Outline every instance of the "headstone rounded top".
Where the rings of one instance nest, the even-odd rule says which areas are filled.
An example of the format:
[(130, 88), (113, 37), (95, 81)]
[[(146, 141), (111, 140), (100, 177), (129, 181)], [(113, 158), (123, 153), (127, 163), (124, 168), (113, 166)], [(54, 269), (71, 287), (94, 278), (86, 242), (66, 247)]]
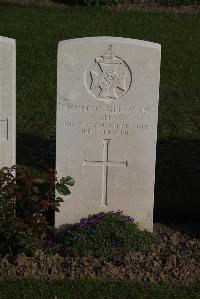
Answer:
[(16, 40), (11, 38), (0, 36), (0, 42), (2, 42), (10, 44), (15, 44), (16, 42)]
[(89, 37), (77, 38), (65, 40), (59, 42), (59, 46), (61, 46), (66, 43), (68, 44), (71, 43), (84, 43), (88, 41), (89, 42), (106, 42), (119, 43), (129, 44), (141, 46), (145, 47), (161, 49), (161, 45), (157, 43), (142, 40), (127, 38), (120, 37), (106, 36), (97, 36), (95, 37)]

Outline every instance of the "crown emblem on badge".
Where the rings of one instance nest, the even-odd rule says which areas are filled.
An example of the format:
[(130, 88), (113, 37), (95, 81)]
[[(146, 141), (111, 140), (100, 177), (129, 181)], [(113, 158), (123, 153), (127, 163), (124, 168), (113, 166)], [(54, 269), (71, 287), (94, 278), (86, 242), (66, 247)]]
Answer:
[(86, 86), (89, 92), (99, 100), (103, 100), (109, 102), (113, 100), (118, 100), (127, 93), (130, 88), (132, 79), (132, 75), (130, 69), (124, 60), (115, 55), (112, 45), (110, 45), (107, 51), (102, 55), (94, 59), (94, 62), (89, 65), (86, 71), (85, 76), (85, 80)]
[(103, 55), (102, 56), (95, 59), (96, 63), (112, 64), (122, 64), (122, 63), (121, 59), (120, 59), (116, 57), (114, 52), (112, 48), (112, 45), (110, 45), (109, 50)]

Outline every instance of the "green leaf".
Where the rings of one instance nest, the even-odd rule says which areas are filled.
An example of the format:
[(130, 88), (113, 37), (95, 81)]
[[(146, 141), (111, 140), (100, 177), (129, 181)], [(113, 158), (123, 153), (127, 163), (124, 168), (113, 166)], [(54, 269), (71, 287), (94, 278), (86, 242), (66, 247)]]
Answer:
[(59, 194), (63, 195), (67, 195), (71, 194), (71, 193), (67, 186), (62, 184), (58, 184), (56, 185), (56, 189), (59, 193)]
[(66, 185), (73, 186), (75, 183), (75, 181), (72, 177), (68, 176), (66, 177), (62, 177), (60, 180), (60, 184), (65, 184)]

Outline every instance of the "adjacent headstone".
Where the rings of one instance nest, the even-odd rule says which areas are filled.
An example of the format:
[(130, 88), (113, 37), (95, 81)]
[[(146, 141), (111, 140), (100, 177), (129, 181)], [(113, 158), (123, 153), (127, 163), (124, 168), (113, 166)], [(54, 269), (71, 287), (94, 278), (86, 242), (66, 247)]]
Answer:
[(102, 211), (106, 212), (112, 210), (123, 210), (125, 214), (131, 215), (140, 226), (149, 230), (153, 229), (153, 213), (156, 148), (160, 68), (160, 57), (161, 49), (159, 44), (131, 39), (114, 37), (97, 37), (69, 40), (60, 42), (58, 47), (57, 108), (57, 159), (56, 166), (59, 177), (70, 175), (75, 179), (75, 186), (71, 188), (72, 194), (61, 206), (61, 212), (56, 215), (56, 226), (67, 223), (77, 222), (83, 217)]
[(9, 167), (16, 164), (16, 47), (15, 40), (10, 38), (4, 37), (0, 37), (0, 167), (8, 166)]

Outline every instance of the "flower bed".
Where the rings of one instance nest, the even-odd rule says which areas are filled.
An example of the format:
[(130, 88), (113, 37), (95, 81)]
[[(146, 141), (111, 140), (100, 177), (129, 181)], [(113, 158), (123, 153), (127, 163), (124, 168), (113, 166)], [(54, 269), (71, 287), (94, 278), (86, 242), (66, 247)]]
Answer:
[(150, 245), (149, 249), (143, 252), (139, 251), (131, 251), (122, 258), (120, 255), (109, 261), (104, 258), (99, 258), (92, 256), (62, 256), (58, 254), (48, 254), (40, 250), (33, 256), (29, 257), (24, 254), (20, 254), (15, 257), (11, 258), (7, 255), (0, 259), (0, 279), (20, 279), (26, 277), (57, 279), (72, 278), (70, 279), (85, 278), (115, 279), (117, 280), (126, 279), (156, 282), (179, 282), (187, 285), (194, 282), (200, 282), (200, 240), (192, 238), (164, 225), (156, 224), (154, 227), (155, 234), (159, 241), (159, 244)]

